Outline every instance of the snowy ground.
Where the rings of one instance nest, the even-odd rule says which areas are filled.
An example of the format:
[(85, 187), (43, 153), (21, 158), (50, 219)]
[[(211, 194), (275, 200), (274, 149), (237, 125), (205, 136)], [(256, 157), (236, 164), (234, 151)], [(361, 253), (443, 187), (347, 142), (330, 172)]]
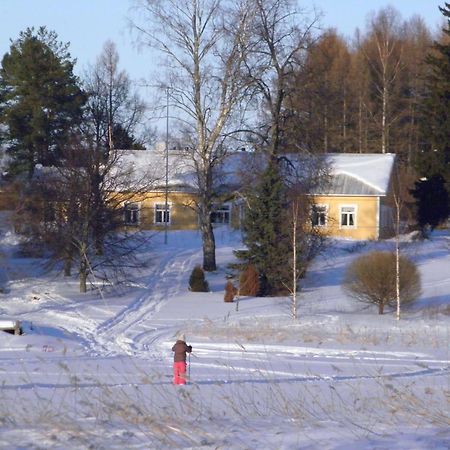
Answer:
[[(200, 240), (196, 232), (171, 232), (166, 246), (161, 236), (155, 236), (141, 256), (148, 254), (149, 265), (119, 292), (108, 291), (79, 294), (77, 279), (65, 280), (60, 274), (44, 272), (41, 261), (18, 257), (14, 234), (4, 231), (1, 243), (4, 293), (0, 294), (0, 319), (18, 319), (25, 322), (28, 331), (21, 337), (0, 332), (0, 449), (146, 449), (150, 448), (273, 449), (446, 449), (450, 448), (450, 367), (449, 363), (450, 287), (450, 233), (438, 232), (428, 242), (405, 242), (403, 250), (419, 264), (424, 292), (419, 302), (406, 310), (398, 323), (391, 311), (380, 317), (374, 308), (347, 298), (339, 286), (346, 266), (359, 254), (377, 248), (393, 248), (390, 242), (371, 243), (336, 242), (317, 259), (304, 282), (297, 321), (291, 318), (288, 298), (242, 298), (238, 304), (223, 303), (223, 289), (234, 249), (239, 246), (238, 236), (220, 228), (216, 233), (218, 272), (206, 275), (212, 292), (199, 294), (187, 292), (188, 277), (194, 265), (201, 261)], [(183, 331), (194, 348), (190, 368), (190, 384), (181, 388), (171, 385), (172, 346), (178, 332)]]

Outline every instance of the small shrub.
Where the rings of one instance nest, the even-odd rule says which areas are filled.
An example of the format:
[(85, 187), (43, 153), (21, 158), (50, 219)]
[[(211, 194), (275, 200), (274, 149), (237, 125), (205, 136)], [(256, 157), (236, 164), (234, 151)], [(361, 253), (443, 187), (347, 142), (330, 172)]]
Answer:
[(224, 302), (233, 302), (234, 299), (237, 293), (237, 289), (230, 280), (228, 280), (225, 286)]
[(208, 283), (205, 278), (205, 274), (203, 270), (200, 265), (196, 265), (192, 271), (189, 281), (189, 289), (194, 292), (208, 292), (209, 288)]
[[(371, 252), (356, 259), (348, 268), (344, 280), (344, 287), (351, 296), (362, 302), (378, 304), (378, 310), (379, 314), (383, 314), (385, 305), (394, 306), (396, 302), (396, 257), (395, 253), (389, 252)], [(401, 304), (409, 303), (416, 299), (421, 293), (421, 287), (420, 276), (415, 264), (404, 256), (400, 256), (400, 294)]]
[(242, 271), (239, 280), (239, 294), (247, 296), (255, 296), (259, 294), (260, 288), (259, 275), (255, 267), (251, 263)]

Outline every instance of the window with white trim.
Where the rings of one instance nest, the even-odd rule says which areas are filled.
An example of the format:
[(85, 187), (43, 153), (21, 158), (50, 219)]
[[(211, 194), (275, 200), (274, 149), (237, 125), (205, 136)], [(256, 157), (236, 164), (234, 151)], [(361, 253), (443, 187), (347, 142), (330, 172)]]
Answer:
[(229, 204), (221, 204), (223, 205), (218, 205), (211, 213), (211, 222), (214, 224), (229, 224), (230, 222), (230, 212), (231, 208)]
[(311, 209), (311, 223), (313, 227), (325, 227), (327, 223), (327, 211), (328, 209), (326, 205), (322, 205), (318, 204), (317, 205), (313, 205)]
[(124, 206), (124, 223), (127, 225), (138, 225), (140, 221), (140, 207), (139, 203), (129, 202), (131, 203), (125, 203)]
[(155, 204), (155, 214), (154, 218), (155, 224), (169, 224), (170, 222), (170, 211), (171, 205), (167, 203), (167, 210), (165, 203), (161, 203), (159, 204)]
[(345, 206), (341, 206), (340, 209), (340, 227), (343, 228), (355, 228), (356, 226), (356, 206), (347, 205)]

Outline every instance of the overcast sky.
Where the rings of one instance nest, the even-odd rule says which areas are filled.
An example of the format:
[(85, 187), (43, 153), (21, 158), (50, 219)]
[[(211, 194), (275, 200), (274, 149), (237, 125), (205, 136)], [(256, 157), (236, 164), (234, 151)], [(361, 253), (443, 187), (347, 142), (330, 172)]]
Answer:
[[(16, 39), (21, 31), (28, 27), (45, 25), (48, 29), (56, 31), (61, 42), (70, 42), (70, 50), (72, 57), (77, 58), (76, 74), (81, 74), (88, 63), (94, 63), (106, 40), (110, 39), (116, 43), (120, 57), (120, 67), (126, 70), (134, 80), (151, 79), (151, 75), (158, 69), (157, 60), (150, 52), (139, 52), (134, 44), (128, 28), (126, 19), (130, 14), (130, 7), (134, 4), (132, 0), (0, 0), (0, 58), (9, 50), (10, 39)], [(356, 28), (364, 29), (369, 14), (389, 5), (394, 6), (401, 14), (403, 19), (407, 19), (416, 14), (421, 15), (432, 30), (436, 30), (443, 22), (443, 17), (437, 7), (445, 4), (443, 0), (300, 0), (300, 4), (311, 11), (314, 4), (323, 13), (322, 22), (323, 27), (334, 27), (342, 34), (348, 37), (352, 37)]]

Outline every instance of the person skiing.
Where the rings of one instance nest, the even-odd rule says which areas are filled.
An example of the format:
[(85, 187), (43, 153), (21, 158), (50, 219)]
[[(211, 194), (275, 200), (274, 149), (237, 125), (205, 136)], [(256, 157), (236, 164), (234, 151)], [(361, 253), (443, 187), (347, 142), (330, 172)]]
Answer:
[(184, 335), (180, 335), (175, 344), (173, 345), (172, 350), (174, 353), (174, 366), (173, 364), (174, 377), (173, 382), (177, 385), (182, 385), (186, 384), (186, 370), (187, 366), (186, 361), (186, 354), (192, 352), (192, 346), (186, 344)]

